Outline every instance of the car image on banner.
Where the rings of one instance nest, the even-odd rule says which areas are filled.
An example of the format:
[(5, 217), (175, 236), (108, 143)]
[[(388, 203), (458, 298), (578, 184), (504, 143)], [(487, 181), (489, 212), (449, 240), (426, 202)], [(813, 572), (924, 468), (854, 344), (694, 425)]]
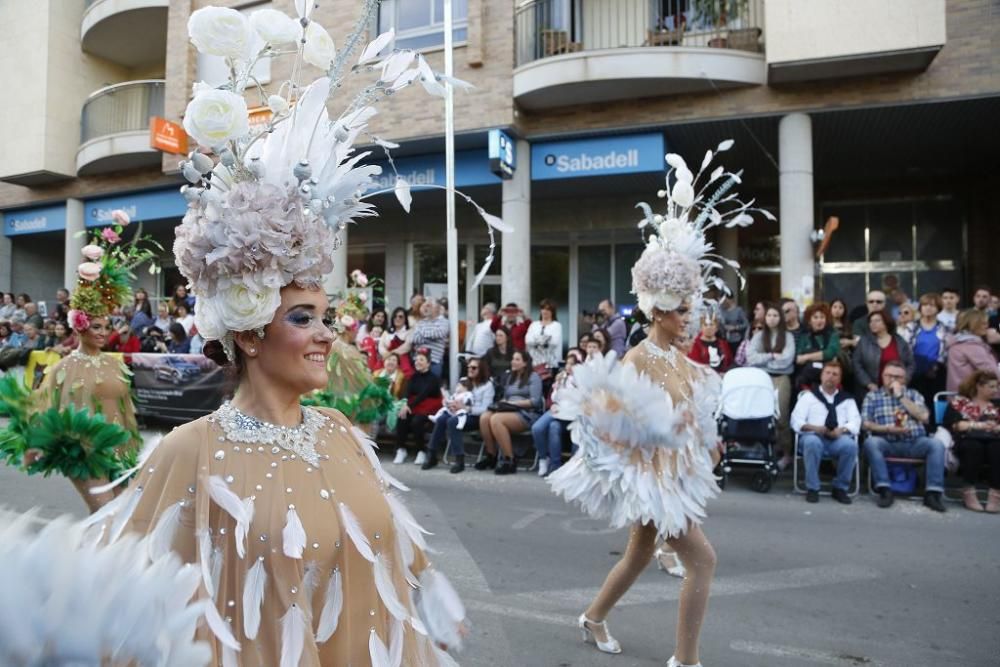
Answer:
[(180, 422), (191, 421), (214, 411), (223, 401), (227, 384), (224, 370), (204, 355), (135, 353), (131, 355), (134, 395), (137, 414), (146, 419)]

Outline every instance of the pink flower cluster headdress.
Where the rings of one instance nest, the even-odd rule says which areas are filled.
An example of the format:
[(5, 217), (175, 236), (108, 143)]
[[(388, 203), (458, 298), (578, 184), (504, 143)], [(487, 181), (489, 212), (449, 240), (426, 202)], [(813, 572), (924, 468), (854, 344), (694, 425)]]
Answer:
[[(722, 288), (725, 284), (718, 273), (725, 265), (734, 268), (741, 279), (741, 288), (744, 281), (738, 262), (713, 253), (714, 247), (706, 238), (706, 231), (714, 227), (746, 227), (754, 222), (751, 212), (759, 212), (771, 221), (776, 219), (770, 212), (753, 206), (754, 201), (744, 202), (729, 190), (741, 181), (741, 172), (732, 173), (719, 166), (710, 173), (706, 172), (716, 154), (729, 150), (735, 142), (726, 139), (713, 151), (708, 149), (697, 174), (693, 174), (682, 157), (672, 153), (666, 155), (666, 161), (670, 167), (666, 176), (666, 188), (658, 192), (658, 197), (667, 199), (667, 210), (665, 214), (654, 213), (650, 205), (642, 201), (637, 205), (645, 214), (638, 227), (652, 231), (641, 257), (632, 268), (633, 292), (637, 297), (639, 308), (650, 318), (654, 309), (665, 311), (676, 310), (685, 300), (699, 301), (712, 288)], [(701, 183), (703, 174), (708, 178)]]

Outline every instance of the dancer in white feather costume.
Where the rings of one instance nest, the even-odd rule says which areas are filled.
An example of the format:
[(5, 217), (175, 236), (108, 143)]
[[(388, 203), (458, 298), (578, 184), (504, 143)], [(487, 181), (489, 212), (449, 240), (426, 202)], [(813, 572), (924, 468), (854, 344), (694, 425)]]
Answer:
[(640, 259), (632, 269), (633, 287), (639, 306), (651, 323), (648, 338), (627, 353), (620, 364), (612, 354), (592, 360), (574, 371), (576, 386), (560, 393), (560, 412), (575, 419), (569, 429), (578, 449), (570, 462), (548, 477), (552, 490), (596, 518), (608, 519), (613, 527), (632, 526), (626, 554), (613, 568), (595, 599), (577, 621), (585, 640), (592, 638), (602, 652), (621, 653), (621, 646), (608, 632), (605, 622), (608, 613), (650, 562), (660, 535), (676, 551), (687, 572), (680, 599), (675, 653), (669, 666), (699, 665), (698, 642), (716, 562), (715, 552), (701, 530), (707, 501), (718, 493), (710, 452), (717, 440), (715, 417), (720, 385), (717, 374), (689, 360), (673, 343), (684, 335), (693, 308), (701, 302), (703, 293), (722, 284), (716, 272), (726, 264), (738, 269), (736, 263), (712, 254), (704, 232), (713, 226), (744, 226), (753, 222), (751, 211), (773, 216), (727, 194), (740, 177), (719, 167), (706, 173), (717, 152), (727, 151), (733, 142), (727, 141), (707, 153), (696, 176), (679, 155), (668, 154), (667, 188), (658, 194), (668, 202), (666, 215), (654, 214), (647, 203), (637, 205), (646, 213), (639, 226), (653, 232)]

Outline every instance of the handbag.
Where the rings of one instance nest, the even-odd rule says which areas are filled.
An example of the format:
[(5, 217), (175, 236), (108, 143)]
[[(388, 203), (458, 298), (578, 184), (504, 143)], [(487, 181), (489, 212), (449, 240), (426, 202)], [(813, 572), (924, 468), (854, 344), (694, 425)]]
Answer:
[(904, 463), (887, 463), (887, 470), (889, 475), (890, 487), (894, 493), (902, 495), (912, 495), (917, 490), (918, 474), (916, 469), (913, 465)]
[(515, 412), (520, 410), (521, 408), (509, 402), (505, 401), (500, 401), (495, 403), (488, 408), (490, 412)]

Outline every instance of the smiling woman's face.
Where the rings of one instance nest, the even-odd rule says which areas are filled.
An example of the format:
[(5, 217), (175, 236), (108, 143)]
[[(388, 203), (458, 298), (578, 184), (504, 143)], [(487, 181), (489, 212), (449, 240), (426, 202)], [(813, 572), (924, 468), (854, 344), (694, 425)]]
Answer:
[(265, 337), (261, 339), (251, 332), (241, 335), (241, 348), (250, 358), (246, 365), (255, 365), (257, 373), (277, 388), (296, 394), (303, 394), (314, 389), (325, 388), (328, 382), (327, 360), (332, 347), (333, 335), (324, 317), (330, 304), (322, 289), (304, 289), (290, 284), (281, 290), (281, 303), (271, 323), (265, 327)]

